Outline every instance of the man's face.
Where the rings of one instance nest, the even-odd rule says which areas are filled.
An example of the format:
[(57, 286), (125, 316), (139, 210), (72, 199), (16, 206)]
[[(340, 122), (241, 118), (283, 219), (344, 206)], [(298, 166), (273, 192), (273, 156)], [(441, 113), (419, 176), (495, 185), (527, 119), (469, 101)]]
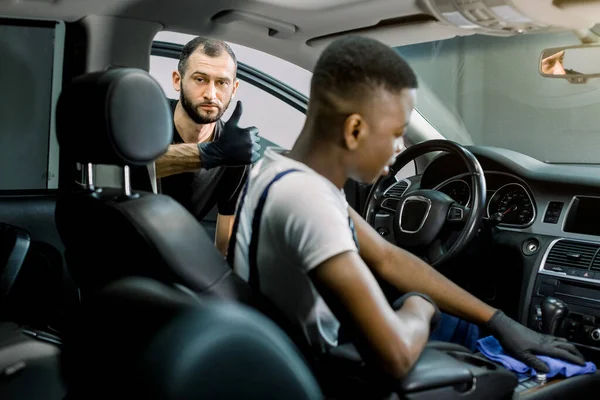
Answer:
[(239, 83), (235, 77), (235, 62), (225, 50), (219, 57), (210, 57), (196, 50), (188, 59), (183, 77), (176, 70), (173, 74), (173, 87), (180, 92), (180, 100), (183, 108), (194, 122), (198, 124), (208, 124), (219, 120), (227, 109), (237, 89)]
[(354, 169), (352, 178), (365, 183), (373, 183), (383, 174), (387, 174), (397, 155), (404, 149), (403, 136), (408, 125), (416, 98), (416, 89), (404, 89), (399, 93), (393, 93), (381, 88), (373, 98), (363, 115), (365, 123), (363, 127), (366, 131), (354, 153), (353, 158)]
[(565, 51), (561, 51), (547, 57), (542, 60), (542, 73), (548, 75), (565, 75), (564, 62)]

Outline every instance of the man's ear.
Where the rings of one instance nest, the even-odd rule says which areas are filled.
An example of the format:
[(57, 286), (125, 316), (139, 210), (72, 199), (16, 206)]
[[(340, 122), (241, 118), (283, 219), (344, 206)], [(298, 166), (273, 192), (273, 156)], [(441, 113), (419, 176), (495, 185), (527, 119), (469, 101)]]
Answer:
[(175, 91), (180, 92), (181, 88), (181, 79), (182, 81), (180, 74), (176, 69), (172, 74), (172, 81), (173, 87)]
[(237, 90), (239, 86), (239, 79), (235, 78), (233, 85), (232, 98), (236, 95)]
[(355, 150), (360, 146), (361, 142), (365, 140), (368, 135), (368, 127), (363, 117), (359, 114), (352, 114), (345, 119), (343, 128), (344, 130), (344, 142), (346, 147), (350, 150)]

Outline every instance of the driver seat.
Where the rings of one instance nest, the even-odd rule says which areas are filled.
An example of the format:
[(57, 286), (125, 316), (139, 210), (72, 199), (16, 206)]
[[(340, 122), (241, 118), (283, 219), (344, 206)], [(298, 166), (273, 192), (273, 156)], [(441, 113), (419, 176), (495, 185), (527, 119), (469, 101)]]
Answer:
[(57, 107), (57, 133), (62, 156), (85, 166), (100, 164), (119, 166), (123, 169), (123, 188), (95, 187), (90, 173), (86, 187), (76, 186), (59, 194), (55, 212), (56, 226), (64, 244), (67, 265), (85, 300), (86, 293), (93, 292), (111, 282), (126, 276), (144, 276), (163, 282), (182, 285), (197, 293), (210, 293), (220, 297), (249, 302), (251, 293), (246, 283), (234, 274), (214, 247), (212, 241), (197, 221), (184, 207), (169, 196), (145, 192), (132, 192), (129, 179), (129, 166), (146, 166), (165, 153), (172, 140), (173, 128), (171, 111), (162, 88), (146, 71), (134, 68), (116, 68), (104, 71), (86, 74), (75, 79), (61, 93)]

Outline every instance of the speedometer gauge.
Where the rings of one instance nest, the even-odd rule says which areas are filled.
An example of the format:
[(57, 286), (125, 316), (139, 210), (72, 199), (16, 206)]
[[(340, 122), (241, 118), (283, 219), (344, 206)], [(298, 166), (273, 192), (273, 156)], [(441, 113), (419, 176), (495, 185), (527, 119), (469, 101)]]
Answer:
[(523, 186), (515, 183), (511, 183), (504, 186), (497, 190), (492, 197), (488, 205), (488, 216), (500, 213), (501, 217), (501, 224), (520, 226), (524, 226), (530, 224), (535, 219), (535, 208), (531, 197)]

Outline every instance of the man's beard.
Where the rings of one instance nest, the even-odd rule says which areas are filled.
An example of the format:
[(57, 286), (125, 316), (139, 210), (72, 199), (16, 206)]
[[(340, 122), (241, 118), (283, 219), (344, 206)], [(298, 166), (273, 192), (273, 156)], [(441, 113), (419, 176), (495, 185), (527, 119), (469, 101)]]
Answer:
[[(197, 124), (208, 124), (213, 123), (219, 120), (228, 108), (231, 101), (231, 97), (222, 109), (217, 104), (211, 103), (201, 103), (194, 105), (190, 99), (186, 96), (182, 85), (180, 89), (180, 101), (184, 110), (185, 110), (191, 119)], [(217, 107), (218, 110), (216, 114), (211, 115), (198, 108), (202, 105), (209, 105)]]

